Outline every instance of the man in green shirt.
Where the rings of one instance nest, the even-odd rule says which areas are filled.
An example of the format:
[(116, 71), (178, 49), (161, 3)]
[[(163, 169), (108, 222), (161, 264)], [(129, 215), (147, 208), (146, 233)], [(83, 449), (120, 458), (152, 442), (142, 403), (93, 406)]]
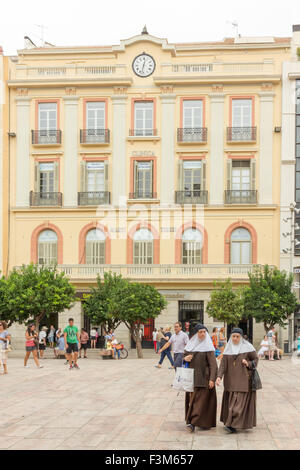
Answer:
[[(80, 339), (79, 330), (74, 324), (74, 320), (75, 319), (71, 318), (68, 320), (69, 324), (64, 330), (64, 337), (66, 348), (66, 356), (69, 363), (69, 370), (72, 370), (72, 368), (79, 369), (77, 362), (78, 356), (78, 352), (80, 345)], [(75, 363), (72, 366), (72, 360)]]

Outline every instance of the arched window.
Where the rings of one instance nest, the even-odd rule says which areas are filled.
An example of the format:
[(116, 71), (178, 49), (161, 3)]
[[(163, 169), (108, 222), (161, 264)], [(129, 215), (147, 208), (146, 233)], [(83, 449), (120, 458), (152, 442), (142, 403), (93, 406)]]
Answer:
[(105, 264), (105, 242), (106, 236), (101, 230), (97, 229), (92, 229), (87, 233), (86, 238), (86, 264), (90, 264), (94, 265)]
[(190, 228), (185, 230), (182, 236), (182, 264), (202, 264), (202, 248), (203, 238), (202, 233), (198, 230), (194, 228)]
[(150, 230), (143, 228), (136, 231), (134, 235), (133, 244), (133, 264), (153, 264), (153, 235)]
[(243, 228), (237, 228), (232, 232), (231, 237), (230, 262), (232, 264), (251, 264), (252, 256), (252, 245), (251, 234), (247, 229)]
[(39, 234), (38, 241), (38, 264), (43, 265), (52, 265), (57, 263), (57, 239), (58, 241), (57, 234), (52, 230), (44, 230)]

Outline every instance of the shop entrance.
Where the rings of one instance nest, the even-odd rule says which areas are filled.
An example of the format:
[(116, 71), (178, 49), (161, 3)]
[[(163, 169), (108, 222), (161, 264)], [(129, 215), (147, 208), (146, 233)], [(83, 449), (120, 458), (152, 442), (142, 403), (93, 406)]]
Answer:
[(189, 334), (190, 338), (195, 332), (195, 326), (199, 323), (203, 323), (204, 317), (204, 301), (179, 301), (179, 320), (182, 324), (182, 330)]

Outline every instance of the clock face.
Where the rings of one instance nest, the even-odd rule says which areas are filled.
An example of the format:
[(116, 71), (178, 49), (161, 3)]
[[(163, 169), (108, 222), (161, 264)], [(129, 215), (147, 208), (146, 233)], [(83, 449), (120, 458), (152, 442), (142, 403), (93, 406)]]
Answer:
[(154, 72), (155, 68), (155, 62), (153, 58), (149, 55), (145, 53), (142, 53), (135, 58), (132, 65), (133, 70), (135, 74), (141, 77), (147, 77), (151, 75)]

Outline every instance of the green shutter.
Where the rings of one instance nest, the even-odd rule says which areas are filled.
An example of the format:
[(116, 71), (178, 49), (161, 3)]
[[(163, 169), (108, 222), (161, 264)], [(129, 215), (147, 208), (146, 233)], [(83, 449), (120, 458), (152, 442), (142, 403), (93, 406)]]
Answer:
[(136, 161), (134, 161), (134, 176), (133, 174), (134, 182), (134, 188), (133, 186), (134, 193), (137, 192), (138, 188), (138, 179), (137, 174), (138, 162)]
[(85, 192), (86, 190), (86, 163), (85, 161), (81, 161), (80, 166), (80, 192)]
[(177, 185), (177, 189), (178, 191), (182, 191), (184, 189), (183, 186), (183, 162), (184, 161), (180, 160), (178, 162), (178, 172)]
[[(154, 193), (153, 192), (153, 161), (149, 162), (151, 163), (150, 178), (150, 192)], [(153, 194), (152, 195), (153, 197)]]
[(105, 161), (104, 164), (104, 191), (108, 192), (108, 166), (109, 166), (107, 161)]
[(231, 190), (231, 175), (232, 163), (231, 159), (228, 159), (227, 162), (227, 190)]
[(256, 161), (257, 160), (253, 159), (251, 161), (251, 190), (256, 190)]
[(207, 163), (205, 159), (203, 159), (202, 162), (202, 178), (201, 189), (202, 191), (206, 190), (206, 163)]
[(59, 190), (59, 164), (58, 162), (54, 162), (54, 192), (58, 192)]
[(34, 167), (34, 192), (40, 192), (40, 180), (39, 163), (37, 162), (35, 162)]

